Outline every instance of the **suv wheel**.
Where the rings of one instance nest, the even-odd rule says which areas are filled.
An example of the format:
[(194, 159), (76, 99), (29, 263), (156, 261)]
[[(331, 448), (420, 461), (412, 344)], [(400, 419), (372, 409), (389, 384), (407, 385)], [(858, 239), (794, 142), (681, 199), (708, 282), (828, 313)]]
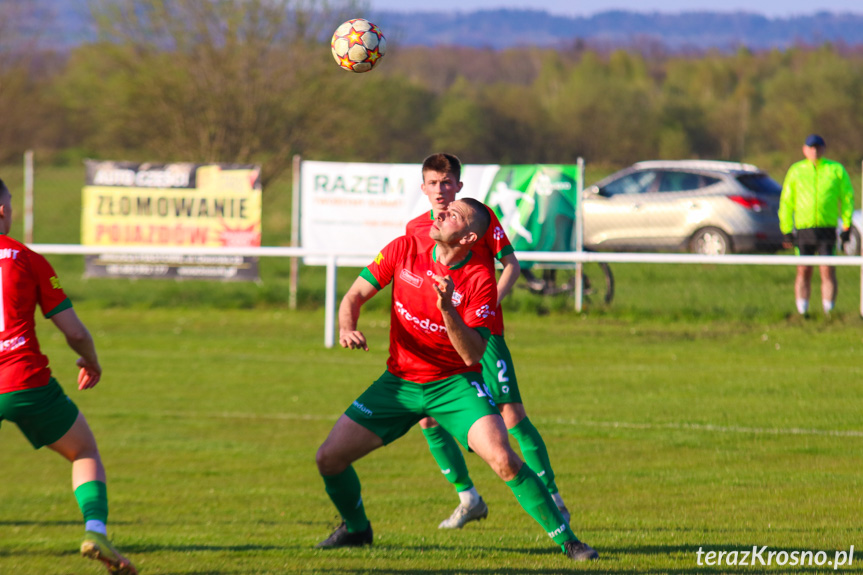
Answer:
[(720, 229), (711, 227), (701, 229), (694, 234), (690, 242), (690, 252), (703, 255), (724, 255), (731, 252), (731, 242), (729, 236)]

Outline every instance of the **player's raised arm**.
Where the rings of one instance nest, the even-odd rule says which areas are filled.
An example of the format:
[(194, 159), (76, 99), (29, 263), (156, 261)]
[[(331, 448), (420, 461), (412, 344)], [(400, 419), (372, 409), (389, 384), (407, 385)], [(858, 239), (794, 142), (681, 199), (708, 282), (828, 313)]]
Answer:
[(342, 347), (352, 349), (362, 349), (369, 351), (364, 334), (356, 329), (362, 305), (377, 293), (378, 289), (363, 277), (358, 277), (340, 303), (339, 312), (339, 342)]
[(72, 308), (68, 308), (52, 316), (51, 320), (65, 336), (68, 346), (80, 356), (76, 363), (81, 368), (78, 375), (78, 386), (79, 390), (92, 388), (100, 381), (102, 369), (99, 363), (94, 343), (91, 334)]
[(488, 228), (478, 243), (480, 251), (485, 250), (502, 264), (503, 269), (497, 281), (497, 303), (496, 307), (500, 307), (502, 301), (511, 291), (520, 276), (521, 270), (520, 263), (514, 253), (513, 247), (503, 227), (496, 214), (489, 206), (485, 206), (490, 219)]

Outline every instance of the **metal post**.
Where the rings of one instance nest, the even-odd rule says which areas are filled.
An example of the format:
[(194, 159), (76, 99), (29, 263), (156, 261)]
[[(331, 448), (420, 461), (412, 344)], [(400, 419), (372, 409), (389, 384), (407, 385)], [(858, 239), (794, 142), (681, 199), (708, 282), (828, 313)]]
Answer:
[(337, 276), (336, 255), (330, 255), (327, 260), (326, 273), (325, 315), (325, 348), (332, 348), (334, 345), (335, 308), (336, 304), (336, 284)]
[(34, 154), (33, 150), (27, 150), (24, 155), (24, 244), (33, 244), (33, 181), (34, 161), (33, 163)]
[[(578, 180), (576, 185), (575, 228), (575, 251), (579, 253), (583, 252), (583, 205), (584, 159), (579, 157), (577, 161), (578, 170)], [(583, 305), (583, 262), (578, 261), (575, 267), (575, 310), (581, 313)]]
[[(292, 197), (291, 232), (291, 247), (299, 247), (299, 216), (300, 208), (299, 203), (301, 185), (300, 181), (301, 159), (300, 155), (294, 155), (293, 159), (292, 174), (292, 189), (291, 193)], [(289, 292), (289, 309), (296, 310), (297, 304), (298, 274), (298, 257), (292, 257), (290, 263)]]

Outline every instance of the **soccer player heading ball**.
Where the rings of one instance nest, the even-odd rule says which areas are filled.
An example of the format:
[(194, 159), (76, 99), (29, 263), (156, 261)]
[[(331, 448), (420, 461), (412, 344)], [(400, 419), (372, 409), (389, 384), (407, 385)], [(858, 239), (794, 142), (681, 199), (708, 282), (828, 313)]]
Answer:
[(339, 344), (348, 349), (369, 349), (364, 335), (357, 327), (361, 306), (386, 285), (393, 283), (389, 354), (386, 371), (343, 413), (318, 451), (316, 461), (327, 492), (344, 521), (318, 548), (331, 548), (372, 544), (374, 535), (362, 501), (360, 483), (352, 463), (377, 448), (400, 438), (423, 417), (432, 416), (464, 446), (476, 452), (512, 490), (519, 503), (573, 561), (598, 558), (596, 550), (578, 540), (536, 473), (520, 460), (508, 443), (505, 424), (481, 377), (481, 364), (498, 300), (492, 265), (470, 250), (486, 232), (491, 221), (486, 207), (474, 199), (456, 200), (438, 215), (429, 232), (433, 245), (424, 244), (417, 237), (403, 236), (389, 243), (368, 267), (363, 270), (341, 302), (339, 313)]

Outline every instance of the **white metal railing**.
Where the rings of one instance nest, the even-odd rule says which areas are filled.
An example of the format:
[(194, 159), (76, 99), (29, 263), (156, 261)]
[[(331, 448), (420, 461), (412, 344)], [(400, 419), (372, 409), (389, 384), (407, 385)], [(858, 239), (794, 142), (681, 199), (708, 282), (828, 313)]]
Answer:
[[(215, 247), (211, 248), (171, 247), (91, 246), (71, 244), (33, 244), (28, 246), (42, 254), (88, 255), (109, 254), (212, 255), (226, 255), (252, 257), (282, 257), (297, 258), (309, 256), (326, 258), (325, 326), (324, 344), (329, 348), (335, 345), (337, 267), (339, 258), (350, 258), (365, 257), (370, 262), (376, 254), (350, 253), (335, 254), (295, 247)], [(730, 255), (716, 256), (678, 253), (620, 253), (598, 252), (520, 252), (515, 254), (520, 261), (526, 261), (576, 265), (589, 262), (681, 264), (758, 265), (806, 265), (855, 266), (861, 268), (861, 292), (860, 312), (863, 316), (863, 256), (798, 256), (776, 255)], [(290, 301), (296, 302), (296, 283), (292, 277), (290, 289)], [(581, 310), (581, 290), (576, 293), (576, 309)], [(581, 271), (577, 265), (576, 274)]]

